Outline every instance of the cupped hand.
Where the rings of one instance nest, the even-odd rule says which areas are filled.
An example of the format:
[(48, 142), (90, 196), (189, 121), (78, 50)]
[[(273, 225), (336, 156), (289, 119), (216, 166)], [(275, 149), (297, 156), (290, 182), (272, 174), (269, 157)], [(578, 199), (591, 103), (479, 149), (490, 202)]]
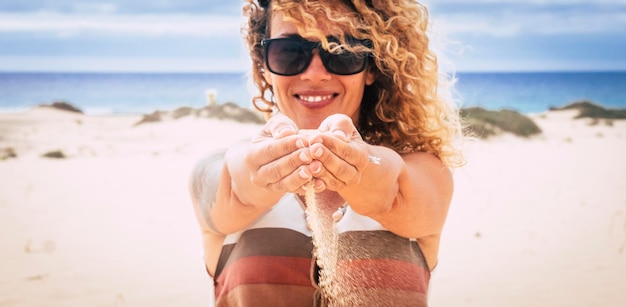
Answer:
[(312, 176), (308, 165), (311, 161), (308, 152), (308, 141), (305, 136), (297, 134), (298, 128), (292, 120), (281, 114), (277, 114), (266, 123), (263, 128), (252, 140), (245, 158), (246, 165), (250, 171), (251, 180), (255, 185), (278, 193), (293, 192), (302, 192), (302, 187), (311, 180)]
[(351, 118), (343, 114), (336, 114), (328, 117), (321, 123), (318, 129), (318, 133), (310, 136), (309, 141), (309, 153), (312, 161), (309, 165), (309, 169), (314, 179), (314, 184), (317, 191), (327, 189), (335, 191), (339, 191), (347, 186), (358, 184), (361, 179), (362, 172), (368, 164), (368, 146), (363, 140), (353, 123)]

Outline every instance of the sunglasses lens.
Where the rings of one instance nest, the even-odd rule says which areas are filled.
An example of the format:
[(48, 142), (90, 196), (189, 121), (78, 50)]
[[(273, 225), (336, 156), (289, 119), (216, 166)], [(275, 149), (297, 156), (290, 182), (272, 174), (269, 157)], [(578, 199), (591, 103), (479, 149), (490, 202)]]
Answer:
[(355, 74), (361, 72), (365, 68), (366, 58), (364, 54), (358, 54), (346, 52), (339, 54), (332, 54), (324, 52), (322, 56), (325, 64), (328, 70), (334, 74), (343, 75), (348, 75)]
[[(312, 58), (312, 52), (314, 48), (317, 48), (317, 44), (305, 41), (285, 38), (286, 39), (272, 39), (264, 41), (266, 61), (267, 68), (273, 73), (286, 76), (292, 76), (302, 73), (308, 66)], [(346, 52), (329, 53), (331, 52), (321, 50), (320, 55), (327, 70), (331, 73), (341, 75), (350, 75), (358, 73), (365, 69), (367, 61), (367, 54), (359, 53)]]
[(302, 72), (308, 64), (311, 58), (312, 50), (303, 43), (293, 40), (280, 40), (270, 41), (266, 49), (266, 59), (269, 70), (274, 73), (281, 75), (296, 75)]

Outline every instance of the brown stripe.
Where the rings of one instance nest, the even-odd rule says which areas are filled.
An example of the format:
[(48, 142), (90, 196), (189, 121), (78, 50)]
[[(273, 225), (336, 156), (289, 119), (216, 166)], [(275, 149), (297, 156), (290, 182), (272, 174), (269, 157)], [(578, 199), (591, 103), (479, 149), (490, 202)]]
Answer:
[(293, 230), (282, 228), (263, 228), (259, 229), (251, 229), (244, 232), (238, 240), (237, 245), (246, 246), (246, 250), (235, 250), (231, 257), (235, 257), (239, 258), (243, 257), (264, 255), (269, 256), (282, 256), (305, 257), (310, 257), (313, 247), (311, 238), (299, 232)]
[[(428, 306), (427, 295), (425, 294), (414, 292), (398, 290), (378, 289), (360, 289), (357, 291), (344, 291), (335, 302), (334, 306), (382, 307), (396, 307), (400, 306), (423, 307)], [(327, 306), (330, 303), (326, 303)]]
[(275, 285), (243, 285), (229, 292), (228, 295), (222, 296), (216, 299), (216, 307), (231, 306), (280, 307), (288, 307), (299, 306), (306, 307), (313, 306), (314, 288), (310, 287)]
[(224, 269), (232, 263), (243, 258), (253, 256), (275, 256), (284, 257), (311, 258), (312, 254), (313, 246), (311, 238), (299, 232), (293, 230), (281, 228), (264, 228), (260, 229), (251, 229), (244, 232), (240, 237), (237, 243), (224, 245), (216, 271), (216, 276), (219, 276)]
[(216, 285), (215, 291), (217, 296), (227, 295), (232, 290), (243, 285), (254, 284), (268, 284), (285, 285), (308, 286), (312, 288), (312, 284), (309, 275), (311, 263), (311, 259), (307, 258), (282, 257), (272, 256), (251, 256), (239, 260), (229, 265), (215, 281)]
[(232, 252), (235, 246), (235, 244), (229, 244), (227, 245), (223, 245), (222, 248), (214, 276), (217, 277), (221, 275), (221, 273), (225, 266), (229, 258), (229, 256)]

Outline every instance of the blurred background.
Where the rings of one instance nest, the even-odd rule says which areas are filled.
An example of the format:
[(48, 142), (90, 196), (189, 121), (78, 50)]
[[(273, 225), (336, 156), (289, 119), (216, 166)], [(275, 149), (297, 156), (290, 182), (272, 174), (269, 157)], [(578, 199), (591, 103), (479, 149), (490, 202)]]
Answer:
[[(56, 100), (68, 101), (90, 114), (131, 113), (149, 112), (156, 108), (172, 109), (182, 105), (201, 106), (207, 103), (207, 93), (212, 93), (217, 102), (230, 102), (249, 107), (252, 90), (246, 77), (249, 61), (240, 35), (242, 2), (209, 0), (152, 1), (142, 0), (79, 1), (61, 0), (5, 1), (0, 2), (0, 110), (13, 111)], [(458, 101), (464, 106), (483, 106), (491, 109), (508, 108), (523, 112), (541, 112), (552, 106), (558, 106), (579, 100), (590, 100), (609, 107), (623, 107), (626, 103), (625, 85), (626, 57), (626, 2), (622, 0), (603, 0), (593, 1), (571, 0), (544, 1), (494, 0), (469, 1), (459, 0), (427, 0), (431, 18), (433, 47), (439, 51), (442, 69), (458, 74)]]
[[(249, 108), (254, 90), (248, 80), (249, 59), (240, 35), (242, 2), (217, 0), (28, 0), (0, 0), (0, 230), (0, 306), (207, 306), (211, 296), (211, 282), (204, 270), (199, 233), (186, 188), (189, 170), (208, 149), (223, 147), (258, 130), (258, 126), (232, 121), (210, 121), (187, 115), (212, 103)], [(626, 240), (625, 161), (626, 75), (626, 0), (426, 0), (432, 23), (431, 39), (443, 69), (457, 78), (455, 98), (467, 114), (482, 117), (469, 123), (487, 135), (504, 134), (493, 141), (471, 143), (466, 152), (469, 163), (455, 173), (455, 195), (442, 241), (440, 264), (432, 277), (431, 306), (622, 306), (625, 296)], [(53, 112), (35, 105), (65, 102), (85, 113)], [(587, 118), (574, 120), (575, 112), (545, 112), (552, 108), (575, 104)], [(216, 107), (205, 113), (222, 115)]]

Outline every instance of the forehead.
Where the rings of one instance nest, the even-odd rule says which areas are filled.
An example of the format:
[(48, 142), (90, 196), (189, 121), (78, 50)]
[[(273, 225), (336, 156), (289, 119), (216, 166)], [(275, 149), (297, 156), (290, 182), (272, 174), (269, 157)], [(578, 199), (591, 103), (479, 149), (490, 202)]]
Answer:
[[(312, 39), (337, 35), (348, 32), (347, 27), (331, 20), (332, 17), (328, 16), (323, 12), (318, 12), (313, 14), (307, 13), (311, 18), (306, 18), (297, 12), (292, 12), (281, 10), (273, 10), (270, 21), (270, 37), (277, 37), (296, 34), (308, 39)], [(343, 15), (344, 18), (353, 13), (350, 9), (343, 5), (335, 4), (332, 10), (333, 15)], [(302, 22), (305, 20), (314, 20), (315, 24)]]

